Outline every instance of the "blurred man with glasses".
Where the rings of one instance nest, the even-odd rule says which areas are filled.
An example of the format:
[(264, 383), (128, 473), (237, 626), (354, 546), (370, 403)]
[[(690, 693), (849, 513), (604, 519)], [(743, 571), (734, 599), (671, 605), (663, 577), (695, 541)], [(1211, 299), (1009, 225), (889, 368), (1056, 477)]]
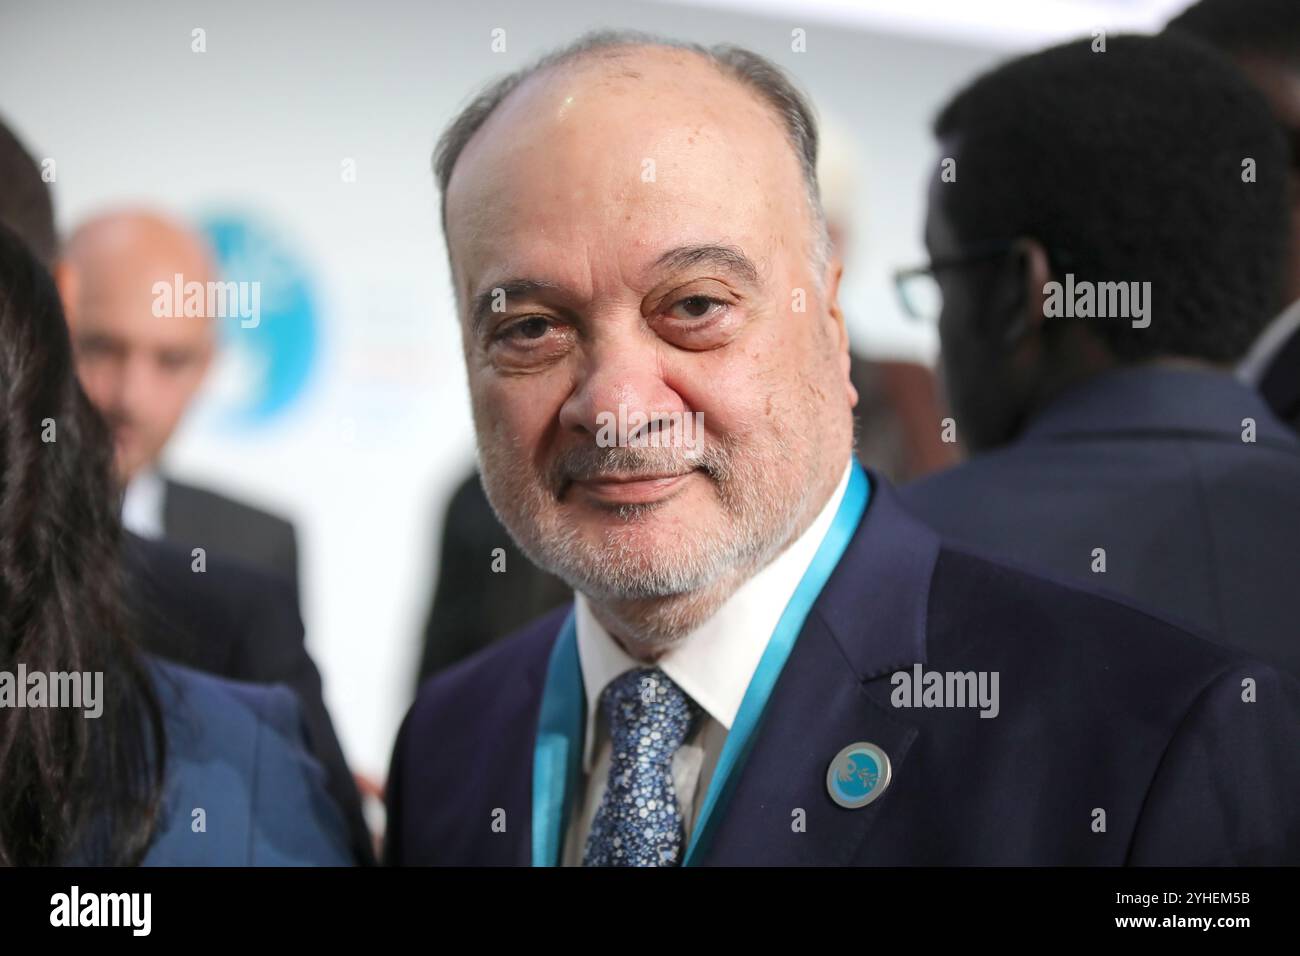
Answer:
[[(897, 275), (906, 308), (939, 324), (945, 380), (957, 434), (972, 460), (902, 489), (906, 505), (953, 541), (1016, 563), (1126, 597), (1228, 644), (1300, 673), (1300, 593), (1292, 582), (1300, 545), (1300, 443), (1256, 391), (1233, 376), (1233, 370), (1279, 308), (1287, 251), (1289, 151), (1265, 101), (1233, 65), (1201, 44), (1172, 38), (1163, 58), (1145, 56), (1139, 38), (1114, 37), (1104, 52), (1080, 43), (1069, 58), (1042, 54), (1018, 60), (977, 80), (943, 110), (934, 127), (940, 150), (930, 188), (925, 236), (932, 263)], [(1140, 313), (1107, 313), (1131, 289), (1149, 290)]]

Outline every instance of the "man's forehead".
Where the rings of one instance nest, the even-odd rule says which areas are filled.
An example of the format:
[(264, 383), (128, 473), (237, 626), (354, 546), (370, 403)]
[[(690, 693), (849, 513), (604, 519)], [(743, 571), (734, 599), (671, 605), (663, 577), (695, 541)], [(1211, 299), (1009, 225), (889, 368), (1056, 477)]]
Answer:
[(762, 254), (776, 232), (797, 233), (800, 225), (785, 215), (786, 210), (759, 193), (745, 198), (740, 190), (708, 190), (703, 183), (694, 180), (687, 189), (646, 187), (647, 197), (639, 198), (593, 188), (573, 194), (569, 202), (510, 205), (502, 201), (494, 211), (481, 214), (472, 228), (459, 235), (451, 228), (458, 269), (469, 283), (489, 279), (491, 273), (535, 274), (549, 272), (562, 279), (580, 276), (590, 269), (613, 269), (633, 284), (664, 264), (684, 261), (664, 256), (672, 249), (710, 245), (739, 247), (754, 255)]
[(742, 234), (773, 216), (782, 217), (786, 231), (797, 227), (803, 182), (799, 164), (773, 112), (746, 90), (705, 63), (685, 63), (677, 70), (696, 69), (695, 90), (677, 74), (661, 77), (641, 69), (635, 78), (596, 78), (586, 70), (505, 101), (461, 156), (448, 189), (447, 228), (455, 262), (471, 274), (510, 258), (544, 256), (548, 246), (571, 250), (576, 244), (625, 246), (629, 236), (638, 235), (658, 253), (673, 243), (703, 242), (723, 222)]
[[(756, 291), (766, 279), (774, 246), (781, 241), (781, 224), (769, 225), (734, 214), (727, 215), (704, 208), (686, 208), (679, 216), (618, 215), (605, 222), (573, 216), (550, 227), (486, 230), (458, 249), (455, 280), (471, 321), (475, 316), (475, 303), (487, 295), (506, 294), (507, 298), (547, 290), (582, 299), (597, 297), (612, 287), (617, 295), (628, 288), (644, 296), (656, 283), (675, 275), (702, 271), (733, 282), (736, 287)], [(799, 235), (797, 225), (784, 231)]]
[(603, 130), (590, 130), (591, 120), (618, 121), (625, 118), (633, 126), (657, 118), (684, 124), (745, 127), (765, 118), (775, 126), (775, 117), (757, 92), (710, 61), (690, 51), (654, 48), (636, 48), (611, 56), (590, 56), (540, 71), (524, 80), (501, 101), (467, 144), (461, 159), (484, 161), (484, 154), (509, 146), (532, 133), (544, 141), (565, 128), (586, 128), (599, 135)]

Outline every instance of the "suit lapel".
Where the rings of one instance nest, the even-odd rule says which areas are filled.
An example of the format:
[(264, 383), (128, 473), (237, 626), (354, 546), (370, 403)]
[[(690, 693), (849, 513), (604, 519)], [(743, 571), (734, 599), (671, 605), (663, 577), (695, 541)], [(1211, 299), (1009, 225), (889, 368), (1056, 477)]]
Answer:
[(918, 734), (916, 727), (867, 693), (865, 684), (925, 659), (926, 615), (931, 577), (939, 549), (938, 536), (903, 511), (890, 487), (874, 474), (869, 508), (840, 562), (813, 607), (769, 700), (757, 737), (703, 863), (707, 865), (843, 865), (853, 861), (890, 798), (888, 788), (879, 799), (860, 809), (843, 809), (827, 794), (826, 779), (831, 762), (843, 747), (856, 742), (872, 742), (889, 756), (894, 778), (907, 773), (905, 760)]
[(859, 810), (846, 810), (833, 802), (826, 791), (827, 770), (838, 752), (848, 744), (865, 741), (876, 744), (889, 756), (894, 776), (906, 772), (903, 763), (917, 731), (868, 698), (823, 621), (810, 615), (770, 700), (759, 733), (704, 861), (705, 865), (844, 865), (851, 861), (888, 800), (888, 794)]

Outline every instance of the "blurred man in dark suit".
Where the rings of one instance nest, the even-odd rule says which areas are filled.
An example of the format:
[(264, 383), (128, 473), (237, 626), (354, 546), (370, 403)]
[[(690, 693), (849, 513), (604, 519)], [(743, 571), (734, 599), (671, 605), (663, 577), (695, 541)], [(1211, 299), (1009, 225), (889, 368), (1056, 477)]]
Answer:
[[(327, 772), (326, 787), (339, 806), (348, 828), (352, 853), (357, 862), (373, 863), (374, 850), (353, 777), (346, 763), (324, 701), (319, 673), (306, 649), (296, 590), (289, 580), (217, 555), (204, 555), (200, 563), (190, 549), (174, 542), (146, 539), (129, 532), (123, 536), (123, 567), (126, 577), (126, 601), (132, 616), (133, 636), (142, 648), (159, 657), (222, 677), (263, 684), (283, 683), (297, 694), (308, 746)], [(0, 126), (0, 220), (14, 230), (49, 269), (59, 252), (51, 195), (32, 156), (4, 123)]]
[(159, 459), (208, 372), (215, 353), (217, 316), (184, 314), (178, 301), (158, 314), (154, 284), (199, 283), (204, 288), (217, 277), (209, 248), (201, 238), (179, 223), (151, 212), (127, 210), (97, 216), (75, 230), (55, 269), (67, 312), (81, 383), (114, 432), (117, 471), (126, 488), (122, 517), (127, 528), (145, 537), (167, 537), (186, 547), (229, 556), (287, 578), (297, 591), (297, 548), (293, 526), (284, 519), (214, 492), (177, 481), (161, 470)]
[(981, 78), (944, 108), (935, 125), (940, 157), (931, 183), (925, 236), (932, 260), (927, 268), (902, 274), (905, 298), (916, 281), (938, 281), (943, 362), (958, 431), (975, 456), (970, 462), (902, 489), (905, 503), (950, 539), (1087, 585), (1120, 592), (1237, 648), (1300, 673), (1300, 591), (1293, 582), (1300, 551), (1300, 443), (1259, 396), (1231, 371), (1275, 311), (1285, 261), (1290, 155), (1264, 100), (1229, 62), (1207, 47), (1183, 39), (1185, 73), (1118, 59), (1136, 56), (1114, 39), (1079, 83), (1070, 83), (1033, 58)]
[(1274, 411), (1295, 429), (1300, 430), (1300, 4), (1292, 0), (1201, 0), (1170, 22), (1167, 29), (1206, 41), (1229, 54), (1266, 98), (1291, 147), (1290, 253), (1283, 281), (1286, 307), (1261, 333), (1237, 369), (1240, 377), (1260, 389)]
[[(830, 254), (815, 176), (818, 125), (806, 100), (774, 62), (735, 46), (702, 47), (627, 32), (588, 35), (498, 80), (471, 100), (441, 136), (434, 156), (485, 493), (521, 549), (575, 588), (575, 601), (426, 682), (401, 727), (388, 783), (387, 859), (400, 864), (556, 866), (1255, 863), (1300, 861), (1300, 682), (1123, 604), (958, 551), (905, 511), (888, 483), (855, 461), (847, 331), (838, 298), (843, 265)], [(1169, 41), (1114, 41), (1108, 56), (1143, 98), (1164, 99), (1141, 82), (1150, 70), (1196, 75), (1206, 54)], [(1077, 87), (1094, 67), (1085, 42), (1048, 51), (1049, 79)], [(1146, 117), (1140, 109), (1125, 127), (1140, 137)]]

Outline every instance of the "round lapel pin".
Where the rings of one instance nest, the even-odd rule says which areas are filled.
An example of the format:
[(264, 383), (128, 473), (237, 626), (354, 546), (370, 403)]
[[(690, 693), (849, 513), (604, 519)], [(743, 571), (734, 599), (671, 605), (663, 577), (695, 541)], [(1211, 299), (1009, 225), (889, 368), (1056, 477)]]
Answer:
[(826, 782), (829, 795), (839, 806), (849, 809), (858, 809), (871, 803), (885, 791), (891, 781), (891, 765), (888, 757), (881, 748), (869, 742), (857, 742), (844, 747), (831, 762), (827, 774)]

